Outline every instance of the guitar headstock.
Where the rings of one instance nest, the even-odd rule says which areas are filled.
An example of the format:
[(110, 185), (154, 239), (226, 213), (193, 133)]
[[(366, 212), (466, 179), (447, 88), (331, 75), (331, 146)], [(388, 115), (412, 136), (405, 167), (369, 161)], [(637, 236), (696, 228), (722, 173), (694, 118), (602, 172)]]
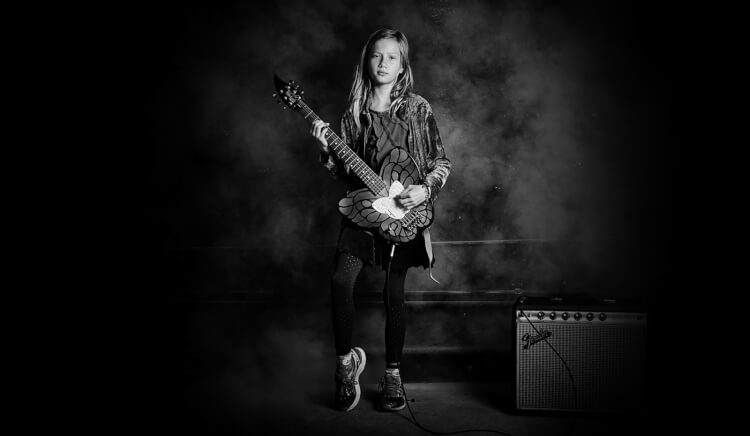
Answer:
[(299, 90), (300, 86), (292, 80), (288, 83), (285, 82), (276, 75), (274, 75), (274, 82), (277, 93), (272, 96), (277, 99), (279, 103), (284, 103), (286, 106), (282, 109), (290, 108), (299, 112), (302, 108), (304, 91)]

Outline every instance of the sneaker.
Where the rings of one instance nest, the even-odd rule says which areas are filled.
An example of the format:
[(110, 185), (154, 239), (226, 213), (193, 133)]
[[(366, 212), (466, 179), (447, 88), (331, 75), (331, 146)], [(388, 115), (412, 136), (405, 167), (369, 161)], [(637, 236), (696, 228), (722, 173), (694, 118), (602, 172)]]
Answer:
[(363, 348), (355, 347), (350, 353), (351, 357), (351, 361), (349, 365), (338, 364), (335, 374), (336, 389), (334, 403), (334, 407), (339, 410), (346, 411), (352, 410), (358, 404), (361, 395), (361, 391), (358, 379), (363, 371), (366, 364), (366, 356)]
[(392, 372), (387, 371), (381, 380), (380, 385), (381, 395), (379, 403), (380, 409), (386, 411), (397, 411), (403, 409), (406, 405), (404, 394), (399, 371), (396, 370)]

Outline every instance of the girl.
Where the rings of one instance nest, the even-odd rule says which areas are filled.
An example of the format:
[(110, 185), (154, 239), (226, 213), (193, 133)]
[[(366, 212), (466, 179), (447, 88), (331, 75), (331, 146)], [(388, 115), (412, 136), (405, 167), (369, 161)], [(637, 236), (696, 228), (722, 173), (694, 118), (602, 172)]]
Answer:
[[(349, 97), (349, 106), (341, 120), (341, 139), (378, 174), (384, 158), (396, 147), (406, 150), (414, 161), (422, 178), (421, 183), (408, 186), (395, 198), (403, 207), (411, 209), (426, 201), (433, 202), (446, 181), (451, 169), (451, 163), (446, 157), (437, 126), (428, 101), (413, 92), (413, 78), (409, 60), (407, 39), (402, 32), (391, 29), (380, 29), (371, 34), (362, 50)], [(352, 410), (360, 399), (359, 377), (367, 363), (363, 348), (352, 346), (352, 331), (354, 315), (353, 291), (356, 280), (364, 266), (380, 266), (384, 271), (390, 265), (383, 294), (386, 311), (385, 343), (387, 364), (381, 383), (379, 409), (389, 411), (402, 410), (405, 406), (399, 371), (405, 335), (404, 304), (404, 285), (408, 268), (419, 266), (432, 269), (434, 262), (428, 228), (419, 232), (416, 238), (395, 248), (380, 236), (352, 224), (344, 218), (338, 240), (332, 282), (332, 314), (337, 364), (335, 375), (336, 387), (334, 405), (338, 410)], [(335, 176), (342, 178), (347, 184), (348, 192), (366, 186), (349, 172), (349, 168), (332, 153), (324, 134), (329, 124), (318, 120), (313, 123), (311, 133), (320, 143), (322, 164)]]

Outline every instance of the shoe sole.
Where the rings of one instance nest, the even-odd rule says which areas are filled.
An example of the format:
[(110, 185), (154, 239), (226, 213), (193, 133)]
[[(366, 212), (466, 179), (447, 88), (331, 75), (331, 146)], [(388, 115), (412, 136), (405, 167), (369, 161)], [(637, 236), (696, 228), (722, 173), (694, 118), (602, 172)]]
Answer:
[(356, 394), (352, 405), (347, 408), (346, 411), (349, 411), (356, 407), (359, 401), (361, 396), (361, 392), (360, 385), (358, 380), (365, 367), (366, 363), (366, 355), (363, 349), (359, 347), (355, 347), (354, 350), (361, 356), (361, 360), (356, 372), (355, 371), (354, 378), (355, 390)]
[(406, 406), (406, 404), (405, 404), (402, 406), (397, 408), (381, 407), (381, 410), (386, 412), (397, 411), (403, 410)]

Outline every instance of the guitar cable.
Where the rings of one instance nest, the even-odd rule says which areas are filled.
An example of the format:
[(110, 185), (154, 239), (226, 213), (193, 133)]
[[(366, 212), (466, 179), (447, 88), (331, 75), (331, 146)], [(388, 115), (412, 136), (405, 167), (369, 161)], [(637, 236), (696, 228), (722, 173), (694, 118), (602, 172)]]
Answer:
[[(448, 435), (475, 432), (483, 432), (494, 433), (509, 436), (513, 436), (512, 434), (490, 429), (471, 429), (448, 432), (437, 432), (429, 429), (421, 425), (417, 420), (410, 406), (406, 391), (404, 387), (403, 380), (400, 380), (400, 387), (404, 395), (404, 399), (414, 424), (420, 429), (431, 434), (438, 435)], [(386, 306), (387, 310), (390, 310), (389, 294), (389, 283), (391, 262), (394, 256), (396, 245), (394, 242), (391, 246), (390, 252), (386, 269), (385, 286), (385, 290)]]
[(558, 357), (566, 368), (569, 378), (570, 378), (574, 396), (574, 404), (578, 405), (578, 401), (576, 385), (571, 371), (566, 361), (565, 360), (554, 347), (550, 344), (545, 335), (542, 334), (532, 322), (527, 315), (523, 308), (525, 301), (526, 297), (521, 297), (519, 300), (520, 305), (519, 310), (529, 324), (539, 336), (552, 350)]
[[(519, 300), (519, 308), (520, 314), (524, 317), (540, 338), (544, 340), (544, 341), (557, 356), (566, 368), (569, 377), (571, 381), (571, 385), (573, 389), (574, 399), (574, 405), (578, 406), (578, 401), (577, 390), (574, 378), (570, 369), (566, 361), (551, 344), (550, 344), (545, 335), (540, 332), (527, 315), (523, 308), (526, 298), (524, 295)], [(567, 432), (568, 435), (573, 434), (577, 419), (578, 418), (574, 414), (574, 418)]]

